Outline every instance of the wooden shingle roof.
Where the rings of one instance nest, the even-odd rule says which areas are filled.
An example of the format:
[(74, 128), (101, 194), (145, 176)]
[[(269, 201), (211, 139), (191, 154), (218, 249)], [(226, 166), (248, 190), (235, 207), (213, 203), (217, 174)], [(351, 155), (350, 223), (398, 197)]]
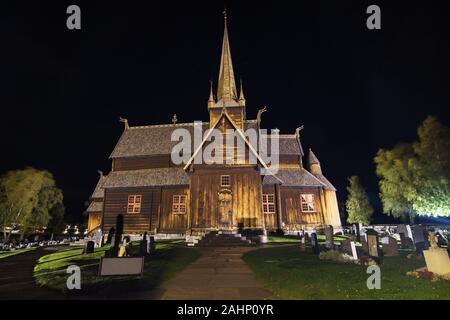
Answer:
[[(304, 168), (282, 168), (284, 169), (279, 169), (276, 175), (279, 179), (283, 181), (282, 186), (291, 186), (314, 187), (324, 187), (326, 185)], [(267, 185), (268, 184), (276, 184), (280, 182), (275, 177), (270, 175), (266, 175), (263, 179), (263, 184)]]
[(94, 191), (91, 196), (91, 199), (100, 199), (104, 198), (104, 191), (103, 187), (107, 177), (101, 173), (100, 172), (100, 177), (98, 181)]
[(103, 201), (92, 201), (86, 211), (89, 213), (90, 212), (102, 212), (103, 210)]
[(168, 186), (189, 185), (189, 178), (187, 173), (181, 168), (160, 168), (156, 169), (152, 169), (129, 171), (119, 171), (110, 173), (104, 185), (105, 188), (134, 187), (159, 186)]
[[(179, 124), (171, 124), (144, 126), (130, 127), (123, 132), (119, 140), (110, 157), (111, 158), (117, 158), (145, 156), (170, 154), (174, 146), (178, 144), (178, 141), (171, 141), (171, 135), (175, 129), (186, 129), (192, 136), (194, 133), (194, 123), (181, 123)], [(279, 135), (279, 150), (280, 154), (291, 155), (303, 155), (301, 147), (294, 135)], [(256, 129), (256, 120), (245, 120), (246, 129)], [(209, 127), (209, 123), (205, 121), (202, 125), (202, 132), (206, 131)], [(268, 150), (270, 150), (270, 139), (268, 139)]]

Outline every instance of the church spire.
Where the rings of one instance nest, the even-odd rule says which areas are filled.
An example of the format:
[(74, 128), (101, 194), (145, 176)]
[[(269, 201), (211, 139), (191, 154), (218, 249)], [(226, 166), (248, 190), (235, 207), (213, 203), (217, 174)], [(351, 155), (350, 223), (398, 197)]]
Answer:
[(214, 107), (215, 103), (213, 92), (213, 84), (211, 80), (210, 83), (210, 95), (208, 101), (208, 108)]
[(242, 78), (240, 81), (240, 90), (239, 101), (239, 105), (244, 106), (245, 106), (246, 101), (245, 98), (243, 90)]
[(225, 9), (224, 11), (224, 36), (223, 40), (221, 61), (219, 77), (217, 97), (218, 100), (225, 99), (232, 99), (236, 101), (238, 100), (236, 85), (234, 75), (229, 41), (228, 37), (227, 22), (227, 14)]

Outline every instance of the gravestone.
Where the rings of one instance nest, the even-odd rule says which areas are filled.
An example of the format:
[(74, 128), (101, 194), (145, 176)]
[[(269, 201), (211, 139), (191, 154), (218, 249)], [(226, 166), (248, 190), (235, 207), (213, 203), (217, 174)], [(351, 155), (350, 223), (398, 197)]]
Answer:
[(423, 250), (425, 250), (427, 246), (426, 243), (426, 239), (424, 234), (424, 230), (423, 226), (419, 225), (414, 225), (412, 228), (414, 240), (414, 244), (416, 249), (416, 253), (421, 254), (423, 253)]
[(325, 229), (326, 244), (325, 242), (326, 247), (328, 250), (332, 250), (334, 246), (334, 235), (333, 228), (331, 225), (327, 225)]
[(400, 233), (401, 244), (401, 248), (404, 249), (414, 249), (414, 244), (411, 238), (407, 237), (404, 233)]
[(360, 224), (358, 223), (359, 224), (354, 224), (355, 231), (356, 235), (356, 240), (357, 242), (361, 242), (361, 237)]
[(143, 238), (140, 242), (140, 256), (146, 256), (148, 253), (148, 247), (147, 236), (147, 232), (145, 232), (143, 236)]
[(398, 254), (398, 246), (397, 241), (395, 238), (391, 237), (387, 237), (388, 241), (387, 243), (383, 243), (382, 245), (383, 251), (383, 255), (386, 256), (397, 256)]
[(113, 227), (111, 227), (108, 233), (106, 244), (113, 244), (113, 239), (115, 232), (115, 228)]
[(311, 239), (312, 251), (314, 255), (318, 255), (320, 252), (319, 244), (317, 239), (317, 235), (314, 231), (311, 235)]
[(356, 243), (353, 241), (351, 241), (350, 246), (351, 244), (351, 248), (353, 259), (358, 260), (358, 256), (356, 247)]
[(437, 231), (435, 234), (436, 238), (437, 238), (437, 242), (439, 247), (448, 246), (449, 246), (449, 243), (445, 236), (443, 235), (441, 231)]
[(154, 236), (150, 236), (150, 241), (149, 254), (154, 254), (156, 251), (156, 244)]
[(362, 250), (364, 253), (368, 253), (368, 246), (367, 239), (367, 235), (362, 235), (361, 237), (361, 241), (360, 241), (362, 246)]
[(310, 237), (309, 233), (305, 232), (304, 237), (306, 242), (308, 243), (310, 239)]
[(366, 231), (367, 238), (368, 254), (370, 258), (371, 258), (377, 262), (377, 263), (381, 263), (381, 253), (379, 249), (379, 239), (378, 232), (372, 229), (370, 229)]
[(87, 254), (94, 253), (94, 248), (95, 244), (94, 241), (88, 241), (85, 246), (84, 253)]
[(346, 239), (341, 241), (341, 250), (343, 253), (352, 254), (351, 242), (353, 242), (349, 239)]
[(113, 257), (117, 257), (119, 253), (119, 249), (123, 231), (123, 220), (124, 218), (122, 214), (118, 214), (116, 218), (116, 230), (114, 242), (114, 245), (112, 249), (112, 255)]
[(95, 237), (95, 243), (96, 247), (100, 247), (102, 246), (103, 234), (101, 230), (102, 229), (98, 229), (96, 232)]
[(445, 275), (450, 274), (450, 259), (448, 253), (443, 249), (439, 248), (437, 244), (437, 240), (434, 234), (430, 233), (429, 238), (430, 247), (428, 250), (424, 250), (423, 253), (427, 267), (428, 271), (435, 273), (439, 275)]

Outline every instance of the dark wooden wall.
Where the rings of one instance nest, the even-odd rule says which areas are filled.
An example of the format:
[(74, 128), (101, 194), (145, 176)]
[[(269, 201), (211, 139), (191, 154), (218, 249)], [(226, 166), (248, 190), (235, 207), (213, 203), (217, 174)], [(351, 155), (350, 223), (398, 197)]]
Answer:
[[(188, 218), (190, 211), (190, 207), (189, 188), (185, 187), (166, 187), (162, 189), (161, 206), (161, 213), (158, 224), (158, 232), (178, 232), (183, 233), (186, 231)], [(187, 210), (185, 214), (175, 214), (172, 212), (173, 196), (176, 195), (187, 195), (186, 210)]]
[(172, 163), (170, 154), (168, 155), (160, 155), (140, 157), (123, 158), (119, 158), (113, 159), (113, 170), (116, 171), (140, 170), (145, 169), (160, 168), (177, 167)]
[[(295, 188), (282, 187), (281, 190), (282, 220), (286, 225), (309, 224), (318, 224), (323, 223), (323, 215), (320, 200), (319, 188), (305, 188), (303, 187)], [(314, 194), (315, 200), (315, 204), (316, 212), (312, 213), (302, 212), (301, 207), (300, 193), (310, 193)]]
[[(277, 195), (276, 188), (272, 185), (265, 185), (263, 188), (263, 194), (274, 194), (275, 198), (275, 206), (276, 214), (265, 214), (265, 222), (267, 230), (281, 228), (281, 223), (284, 222), (285, 226), (290, 227), (307, 224), (320, 224), (324, 223), (319, 188), (297, 187), (279, 187), (280, 193), (278, 198)], [(312, 213), (306, 212), (302, 212), (301, 205), (300, 195), (305, 193), (310, 194), (314, 194), (315, 202), (316, 212)], [(279, 219), (280, 225), (277, 224)]]
[(220, 178), (221, 175), (230, 175), (231, 188), (224, 188), (232, 191), (232, 198), (233, 226), (237, 227), (242, 224), (245, 227), (261, 227), (261, 175), (253, 168), (245, 167), (247, 168), (237, 168), (196, 170), (191, 177), (191, 216), (190, 221), (192, 229), (201, 228), (215, 228), (218, 223), (218, 213), (219, 209), (218, 202), (218, 192), (222, 189)]
[[(161, 194), (161, 189), (157, 188), (150, 188), (128, 188), (106, 189), (105, 190), (103, 220), (103, 231), (108, 232), (111, 227), (115, 227), (117, 215), (122, 214), (124, 215), (124, 233), (135, 234), (140, 234), (152, 230), (157, 227), (159, 206)], [(127, 213), (128, 195), (142, 195), (141, 213)]]

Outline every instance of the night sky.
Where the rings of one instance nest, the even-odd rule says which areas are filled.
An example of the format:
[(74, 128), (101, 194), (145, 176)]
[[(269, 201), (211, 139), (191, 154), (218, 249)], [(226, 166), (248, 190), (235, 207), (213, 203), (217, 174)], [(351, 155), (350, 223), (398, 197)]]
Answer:
[[(0, 173), (30, 166), (51, 171), (64, 192), (66, 209), (72, 220), (81, 219), (84, 206), (98, 179), (97, 169), (110, 172), (109, 157), (123, 129), (118, 116), (127, 117), (132, 125), (170, 123), (173, 114), (177, 113), (179, 122), (208, 121), (207, 104), (210, 78), (217, 85), (223, 27), (223, 1), (145, 1), (53, 1), (19, 1), (0, 4), (0, 103), (2, 118), (0, 148), (1, 152)], [(305, 150), (311, 147), (321, 162), (324, 173), (338, 189), (339, 201), (345, 201), (347, 176), (358, 174), (367, 190), (375, 195), (378, 191), (373, 158), (379, 148), (389, 148), (402, 141), (407, 142), (416, 139), (416, 128), (429, 114), (437, 116), (444, 124), (449, 125), (450, 87), (450, 24), (449, 1), (227, 1), (231, 47), (236, 78), (242, 77), (247, 101), (247, 119), (254, 119), (258, 109), (268, 105), (269, 111), (263, 115), (263, 127), (279, 128), (282, 133), (293, 133), (295, 128), (303, 124), (302, 141)], [(82, 31), (71, 31), (66, 28), (66, 7), (71, 4), (80, 5), (82, 12)], [(371, 4), (380, 5), (382, 14), (382, 30), (371, 31), (366, 28), (366, 7)]]

